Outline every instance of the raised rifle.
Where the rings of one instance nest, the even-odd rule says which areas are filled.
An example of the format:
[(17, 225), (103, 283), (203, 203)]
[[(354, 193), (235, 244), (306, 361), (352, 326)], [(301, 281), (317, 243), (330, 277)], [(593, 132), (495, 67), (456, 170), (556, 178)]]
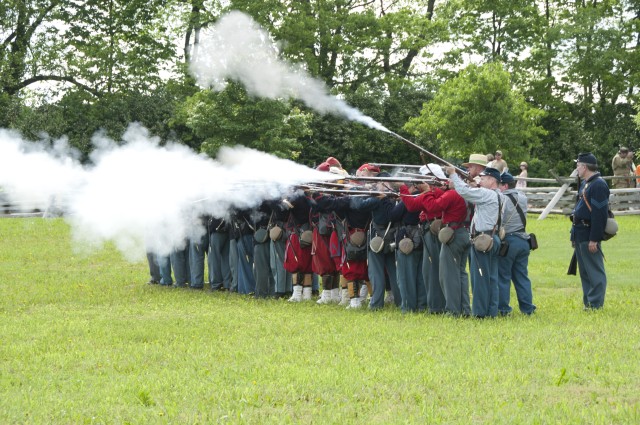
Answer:
[(421, 153), (430, 157), (435, 161), (455, 169), (456, 173), (466, 180), (470, 180), (469, 174), (465, 171), (457, 167), (445, 160), (430, 152), (424, 148), (414, 143), (394, 132), (389, 131), (389, 133), (405, 143), (411, 147), (417, 150)]

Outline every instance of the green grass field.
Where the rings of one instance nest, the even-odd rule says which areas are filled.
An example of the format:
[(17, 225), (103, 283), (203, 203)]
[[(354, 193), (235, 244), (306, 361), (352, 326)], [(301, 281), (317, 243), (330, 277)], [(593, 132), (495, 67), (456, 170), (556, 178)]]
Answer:
[(529, 318), (517, 312), (510, 317), (491, 320), (460, 319), (422, 314), (403, 315), (393, 306), (379, 312), (349, 311), (337, 306), (319, 306), (314, 303), (294, 304), (273, 300), (256, 300), (232, 294), (166, 289), (144, 284), (148, 279), (146, 264), (128, 264), (113, 247), (88, 255), (77, 254), (71, 245), (70, 228), (60, 219), (0, 219), (0, 423), (70, 424), (223, 423), (369, 423), (634, 424), (640, 422), (640, 249), (640, 217), (619, 217), (620, 235), (604, 244), (609, 284), (604, 310), (583, 312), (579, 277), (565, 275), (571, 254), (566, 217), (550, 217), (540, 222), (532, 215), (528, 229), (536, 233), (541, 247), (530, 256), (530, 267), (537, 313)]

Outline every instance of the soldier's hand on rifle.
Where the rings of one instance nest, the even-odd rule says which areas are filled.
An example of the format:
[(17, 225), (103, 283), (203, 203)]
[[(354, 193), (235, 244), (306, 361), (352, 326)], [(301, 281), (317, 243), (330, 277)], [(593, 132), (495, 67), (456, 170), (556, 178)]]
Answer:
[(456, 171), (455, 167), (451, 166), (448, 166), (444, 167), (445, 174), (448, 176), (452, 176), (451, 175), (456, 173)]

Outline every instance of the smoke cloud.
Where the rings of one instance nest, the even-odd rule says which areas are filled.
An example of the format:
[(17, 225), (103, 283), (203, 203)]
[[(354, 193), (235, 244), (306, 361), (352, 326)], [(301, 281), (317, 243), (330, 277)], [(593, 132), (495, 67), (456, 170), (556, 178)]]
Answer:
[(303, 101), (307, 106), (320, 113), (332, 113), (363, 124), (378, 130), (389, 132), (384, 126), (343, 101), (329, 94), (325, 85), (320, 81), (313, 78), (303, 69), (279, 59), (277, 48), (266, 31), (248, 15), (234, 10), (221, 18), (209, 33), (202, 37), (190, 68), (199, 85), (217, 90), (224, 88), (226, 78), (240, 81), (250, 94), (274, 99), (281, 98), (294, 98)]
[[(232, 208), (249, 208), (257, 206), (265, 199), (275, 199), (286, 195), (296, 184), (327, 179), (327, 175), (301, 165), (244, 147), (222, 148), (216, 160), (198, 154), (179, 144), (160, 145), (160, 139), (151, 136), (146, 128), (132, 123), (121, 141), (114, 141), (98, 133), (92, 140), (95, 149), (90, 158), (92, 164), (83, 166), (78, 160), (78, 154), (68, 147), (65, 139), (36, 143), (24, 141), (16, 132), (0, 129), (0, 189), (5, 197), (26, 209), (61, 209), (71, 225), (76, 246), (96, 249), (109, 240), (130, 260), (141, 260), (144, 256), (145, 249), (163, 255), (183, 246), (188, 237), (197, 237), (206, 231), (198, 218), (206, 214), (224, 218)], [(329, 93), (325, 85), (312, 77), (303, 69), (279, 59), (279, 53), (269, 34), (247, 15), (239, 12), (231, 12), (220, 19), (211, 32), (203, 36), (191, 66), (191, 71), (201, 86), (221, 90), (228, 79), (239, 80), (252, 95), (270, 98), (296, 98), (319, 113), (331, 113), (385, 132), (394, 134), (379, 123)]]
[(206, 232), (198, 218), (206, 213), (222, 218), (233, 208), (249, 208), (257, 206), (265, 199), (277, 199), (288, 194), (296, 184), (327, 179), (327, 175), (299, 164), (244, 147), (222, 148), (216, 160), (195, 153), (187, 147), (177, 144), (159, 145), (159, 139), (150, 135), (146, 128), (132, 123), (120, 143), (97, 134), (93, 140), (96, 149), (91, 157), (92, 163), (85, 167), (77, 161), (70, 150), (64, 151), (62, 142), (55, 144), (56, 149), (46, 148), (47, 144), (27, 142), (14, 132), (0, 129), (0, 187), (10, 200), (31, 209), (45, 210), (55, 205), (64, 211), (66, 219), (71, 225), (76, 247), (97, 249), (110, 240), (131, 261), (142, 260), (146, 249), (164, 255), (185, 244), (187, 237), (196, 237)]

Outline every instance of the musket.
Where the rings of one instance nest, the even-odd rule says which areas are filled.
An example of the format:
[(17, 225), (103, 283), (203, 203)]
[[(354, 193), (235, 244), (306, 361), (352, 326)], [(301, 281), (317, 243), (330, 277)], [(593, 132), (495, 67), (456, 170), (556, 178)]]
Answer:
[(355, 187), (357, 185), (351, 184), (339, 183), (331, 181), (311, 181), (306, 184), (307, 185), (303, 184), (296, 186), (299, 187), (304, 187), (310, 185), (321, 186), (325, 186), (331, 188), (343, 188), (347, 189)]
[(323, 193), (328, 193), (349, 195), (358, 196), (377, 196), (381, 195), (397, 197), (399, 194), (395, 192), (388, 191), (381, 191), (359, 190), (337, 189), (331, 189), (319, 187), (303, 186), (299, 187), (312, 192)]
[(426, 176), (418, 175), (422, 177), (404, 177), (400, 176), (390, 177), (363, 177), (353, 176), (345, 177), (346, 180), (362, 181), (367, 182), (389, 182), (412, 183), (433, 182), (439, 181), (435, 177), (431, 176)]
[[(423, 177), (426, 175), (413, 173), (399, 171), (398, 174), (404, 175), (408, 177), (413, 177), (425, 181)], [(441, 184), (442, 185), (446, 184), (446, 180), (441, 179), (435, 176), (436, 175), (431, 175), (427, 181), (433, 180), (437, 183)]]
[(406, 144), (422, 153), (427, 155), (435, 161), (443, 164), (450, 167), (454, 167), (456, 173), (465, 179), (469, 180), (470, 178), (469, 174), (465, 171), (457, 167), (445, 160), (430, 152), (424, 148), (414, 143), (394, 132), (389, 130), (389, 133), (405, 143)]
[(423, 174), (413, 173), (408, 172), (398, 171), (398, 174), (403, 175), (409, 177), (414, 177), (419, 178), (424, 176)]
[(369, 163), (369, 164), (380, 167), (395, 168), (418, 168), (422, 167), (420, 165), (406, 164), (397, 164), (377, 163)]

